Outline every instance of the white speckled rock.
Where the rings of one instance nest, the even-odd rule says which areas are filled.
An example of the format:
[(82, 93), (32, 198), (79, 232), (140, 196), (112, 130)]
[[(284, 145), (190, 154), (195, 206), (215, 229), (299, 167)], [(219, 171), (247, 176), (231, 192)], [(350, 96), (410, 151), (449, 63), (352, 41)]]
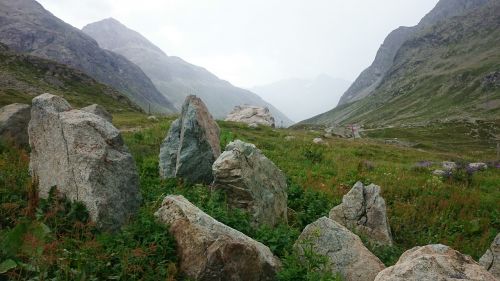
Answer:
[(480, 257), (479, 263), (497, 278), (500, 279), (500, 232), (495, 238), (490, 247), (481, 258)]
[(447, 246), (439, 244), (434, 244), (410, 249), (403, 254), (395, 265), (387, 268), (379, 273), (374, 281), (462, 281), (496, 281), (497, 279), (485, 269), (474, 261), (471, 257), (464, 255)]
[(239, 106), (236, 106), (228, 115), (225, 120), (226, 121), (239, 122), (249, 124), (263, 125), (266, 126), (275, 127), (275, 120), (267, 107), (262, 107), (247, 105), (243, 105)]
[(233, 207), (243, 209), (249, 212), (253, 217), (253, 223), (257, 225), (264, 224), (275, 226), (278, 222), (287, 220), (287, 189), (286, 178), (280, 169), (259, 150), (252, 144), (237, 140), (227, 145), (226, 149), (213, 164), (214, 181), (213, 185), (215, 189), (223, 190), (227, 196), (228, 204)]
[(124, 144), (119, 131), (110, 123), (94, 114), (79, 110), (73, 110), (66, 100), (60, 97), (48, 94), (43, 94), (33, 99), (29, 132), (31, 150), (30, 165), (31, 174), (38, 177), (39, 181), (40, 197), (47, 197), (51, 187), (56, 186), (58, 190), (69, 199), (83, 202), (87, 208), (93, 221), (102, 229), (116, 230), (131, 216), (138, 210), (141, 200), (138, 175), (133, 158)]
[(365, 235), (367, 239), (373, 243), (384, 245), (392, 245), (392, 237), (390, 228), (386, 213), (386, 208), (385, 201), (380, 195), (380, 187), (373, 184), (365, 186), (361, 182), (357, 182), (353, 187), (343, 198), (341, 204), (333, 208), (330, 212), (329, 217), (334, 220), (352, 230), (361, 234)]
[(30, 106), (25, 104), (15, 103), (0, 108), (0, 137), (5, 140), (10, 141), (19, 146), (26, 146), (29, 144), (28, 129), (28, 124), (30, 120)]
[(103, 118), (109, 122), (111, 123), (112, 121), (112, 116), (105, 108), (100, 105), (96, 104), (92, 104), (92, 105), (82, 108), (81, 110), (91, 113), (92, 113)]
[(338, 223), (326, 217), (323, 217), (305, 227), (294, 246), (302, 256), (304, 252), (303, 247), (306, 247), (309, 243), (317, 254), (325, 256), (328, 258), (330, 270), (333, 274), (339, 273), (345, 281), (373, 281), (376, 275), (385, 268), (382, 262), (365, 247), (360, 238)]
[(276, 274), (281, 265), (279, 260), (274, 256), (268, 247), (250, 238), (242, 233), (219, 222), (206, 214), (192, 204), (182, 196), (169, 195), (164, 199), (160, 208), (155, 214), (158, 220), (167, 225), (177, 244), (177, 250), (179, 258), (180, 270), (193, 280), (216, 281), (230, 280), (241, 281), (276, 280)]
[(314, 138), (313, 141), (313, 143), (318, 144), (324, 144), (324, 140), (321, 138)]

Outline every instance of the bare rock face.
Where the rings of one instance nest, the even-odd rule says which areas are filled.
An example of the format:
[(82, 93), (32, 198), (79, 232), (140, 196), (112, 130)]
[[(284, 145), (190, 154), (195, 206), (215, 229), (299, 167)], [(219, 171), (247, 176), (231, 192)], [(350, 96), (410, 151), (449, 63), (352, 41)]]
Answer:
[(25, 104), (15, 103), (0, 108), (0, 137), (5, 140), (10, 141), (19, 146), (28, 146), (29, 142), (28, 133), (28, 125), (30, 118), (30, 106)]
[(93, 114), (79, 110), (73, 110), (66, 100), (60, 97), (49, 94), (43, 94), (33, 99), (31, 113), (31, 120), (28, 128), (31, 149), (30, 166), (31, 175), (39, 177), (40, 197), (47, 197), (51, 188), (56, 186), (59, 192), (67, 196), (70, 200), (83, 202), (87, 208), (93, 221), (102, 229), (114, 230), (119, 228), (126, 220), (136, 212), (140, 204), (139, 179), (133, 158), (124, 144), (120, 133), (111, 123)]
[(313, 251), (328, 258), (330, 269), (332, 273), (339, 273), (345, 281), (373, 281), (376, 275), (385, 268), (382, 262), (365, 247), (360, 238), (338, 223), (326, 217), (322, 217), (305, 228), (299, 237), (294, 246), (298, 250), (300, 255), (304, 253), (304, 247), (309, 247), (309, 242)]
[(242, 123), (262, 125), (266, 126), (275, 127), (275, 120), (267, 107), (262, 107), (246, 105), (236, 106), (228, 115), (225, 120), (226, 121), (240, 122)]
[(350, 229), (366, 236), (373, 243), (384, 245), (392, 245), (392, 237), (389, 224), (386, 213), (386, 208), (385, 201), (380, 195), (380, 187), (373, 184), (365, 186), (361, 182), (357, 182), (353, 187), (343, 198), (341, 204), (333, 208), (330, 212), (329, 217), (334, 220)]
[(155, 214), (159, 221), (169, 226), (169, 231), (174, 237), (177, 243), (177, 248), (180, 261), (180, 269), (190, 278), (197, 280), (232, 280), (239, 281), (276, 280), (276, 274), (280, 267), (280, 262), (272, 253), (268, 247), (229, 227), (217, 221), (203, 212), (183, 197), (171, 195), (164, 199), (161, 207)]
[(249, 212), (253, 217), (253, 223), (258, 225), (263, 224), (274, 226), (279, 222), (287, 220), (287, 189), (286, 178), (280, 169), (270, 160), (266, 157), (252, 144), (237, 140), (227, 145), (226, 149), (215, 162), (213, 165), (214, 183), (213, 184), (214, 188), (223, 190), (226, 194), (229, 205), (233, 207), (243, 209)]
[(212, 165), (217, 157), (220, 155), (220, 138), (219, 140), (220, 129), (201, 99), (193, 95), (189, 95), (186, 99), (182, 108), (181, 116), (173, 122), (167, 135), (160, 148), (160, 175), (164, 178), (171, 178), (180, 177), (191, 183), (211, 183), (213, 179), (212, 170)]
[(112, 121), (112, 115), (103, 107), (97, 104), (93, 104), (93, 105), (88, 106), (81, 109), (83, 111), (85, 111), (94, 114), (103, 118), (107, 121), (111, 123)]
[(395, 265), (380, 272), (375, 279), (375, 281), (432, 281), (436, 280), (451, 281), (455, 280), (474, 281), (493, 281), (497, 280), (494, 276), (478, 264), (470, 257), (462, 254), (445, 245), (437, 244), (411, 248), (403, 254)]
[(500, 279), (500, 232), (495, 238), (490, 247), (480, 259), (479, 261), (480, 265), (481, 265), (485, 268), (493, 275), (497, 278)]

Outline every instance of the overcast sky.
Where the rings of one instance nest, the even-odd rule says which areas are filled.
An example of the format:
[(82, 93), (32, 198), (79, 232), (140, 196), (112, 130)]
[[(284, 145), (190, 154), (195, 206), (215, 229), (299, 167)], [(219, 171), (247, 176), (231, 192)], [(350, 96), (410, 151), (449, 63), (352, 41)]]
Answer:
[(434, 7), (438, 0), (140, 0), (39, 0), (41, 4), (58, 17), (78, 28), (104, 18), (112, 17), (142, 34), (165, 51), (169, 55), (179, 56), (191, 63), (203, 66), (220, 77), (238, 86), (247, 88), (289, 78), (311, 78), (323, 73), (348, 80), (353, 81), (361, 71), (371, 64), (378, 48), (390, 31), (400, 26), (413, 26)]

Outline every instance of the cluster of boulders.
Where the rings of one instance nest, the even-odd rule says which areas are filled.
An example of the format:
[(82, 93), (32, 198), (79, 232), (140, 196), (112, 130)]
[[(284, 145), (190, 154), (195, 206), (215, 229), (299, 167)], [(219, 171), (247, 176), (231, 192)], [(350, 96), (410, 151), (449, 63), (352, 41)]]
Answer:
[(267, 107), (262, 107), (247, 105), (239, 105), (234, 108), (227, 116), (225, 120), (226, 121), (245, 123), (249, 125), (249, 127), (256, 127), (260, 125), (272, 127), (275, 127), (275, 120), (270, 111)]
[[(432, 174), (439, 177), (449, 177), (459, 169), (464, 169), (466, 173), (471, 174), (488, 169), (488, 165), (486, 163), (480, 162), (464, 164), (457, 164), (456, 162), (448, 161), (442, 161), (441, 164), (441, 169), (436, 169), (432, 171)], [(416, 164), (423, 165), (420, 163), (426, 163), (427, 165), (425, 168), (431, 167), (433, 163), (428, 161), (423, 161)], [(423, 166), (420, 167), (424, 168)]]

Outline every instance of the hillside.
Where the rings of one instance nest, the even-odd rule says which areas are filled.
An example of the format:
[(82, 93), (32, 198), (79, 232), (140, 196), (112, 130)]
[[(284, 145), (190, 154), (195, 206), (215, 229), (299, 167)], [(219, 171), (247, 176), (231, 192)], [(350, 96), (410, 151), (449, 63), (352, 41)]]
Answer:
[(43, 8), (40, 4), (33, 0), (2, 0), (0, 4), (0, 42), (5, 44), (13, 50), (56, 61), (80, 70), (102, 83), (112, 86), (147, 111), (150, 105), (152, 111), (170, 113), (176, 111), (172, 104), (158, 91), (147, 76), (143, 73), (141, 69), (123, 57), (112, 52), (101, 49), (95, 41), (84, 33), (59, 19)]
[(116, 114), (140, 114), (140, 109), (119, 92), (110, 87), (100, 83), (82, 72), (56, 62), (25, 54), (22, 54), (11, 51), (4, 45), (0, 44), (0, 107), (12, 103), (22, 103), (31, 104), (31, 100), (36, 96), (47, 92), (63, 96), (76, 107), (84, 107), (91, 104), (97, 103), (103, 106), (110, 112)]
[(139, 33), (128, 28), (114, 19), (110, 18), (84, 26), (82, 30), (97, 41), (102, 48), (118, 53), (136, 64), (145, 72), (160, 91), (180, 109), (185, 97), (190, 94), (194, 94), (200, 97), (206, 104), (212, 114), (218, 119), (222, 119), (237, 105), (247, 104), (251, 105), (268, 106), (279, 125), (282, 121), (285, 126), (291, 125), (293, 122), (273, 106), (251, 92), (234, 86), (228, 82), (220, 79), (205, 69), (187, 62), (178, 57), (167, 55), (160, 49)]
[(433, 120), (446, 122), (451, 120), (500, 119), (500, 4), (497, 0), (481, 8), (474, 9), (467, 14), (449, 19), (422, 30), (404, 42), (396, 54), (392, 65), (371, 95), (355, 102), (345, 103), (332, 110), (302, 122), (302, 124), (309, 124), (358, 123), (374, 127), (406, 125), (424, 125)]
[(325, 74), (323, 74), (311, 79), (303, 79), (295, 78), (278, 81), (270, 84), (254, 87), (249, 89), (274, 105), (295, 121), (303, 120), (311, 117), (315, 115), (319, 112), (324, 112), (337, 104), (341, 95), (349, 87), (350, 82), (340, 79), (331, 77)]

